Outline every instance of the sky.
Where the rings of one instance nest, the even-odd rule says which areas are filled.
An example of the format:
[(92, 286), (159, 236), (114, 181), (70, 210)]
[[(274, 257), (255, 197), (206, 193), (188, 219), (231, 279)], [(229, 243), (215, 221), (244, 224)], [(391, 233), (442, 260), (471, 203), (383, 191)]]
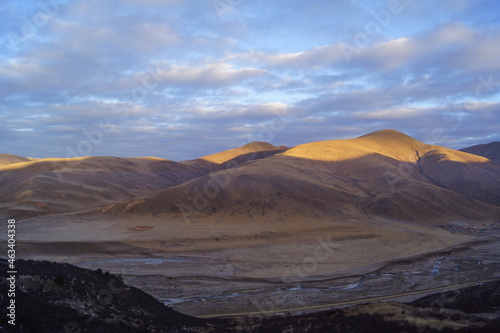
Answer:
[(196, 158), (257, 141), (289, 146), (316, 141), (351, 138), (391, 127), (424, 142), (456, 149), (500, 140), (500, 1), (464, 0), (308, 0), (51, 0), (29, 1), (0, 0), (0, 152), (32, 157), (116, 156), (120, 157), (153, 156), (179, 161)]

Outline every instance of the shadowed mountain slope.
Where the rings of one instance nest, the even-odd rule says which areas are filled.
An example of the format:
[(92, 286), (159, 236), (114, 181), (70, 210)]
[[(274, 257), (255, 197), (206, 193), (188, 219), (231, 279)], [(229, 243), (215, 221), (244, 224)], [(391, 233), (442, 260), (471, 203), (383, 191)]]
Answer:
[(383, 130), (354, 139), (324, 141), (300, 145), (269, 157), (250, 161), (230, 169), (217, 171), (210, 174), (164, 190), (108, 207), (102, 211), (117, 214), (130, 213), (175, 214), (179, 216), (186, 214), (232, 216), (243, 218), (296, 215), (347, 218), (370, 215), (410, 220), (423, 220), (489, 219), (500, 216), (500, 208), (497, 194), (500, 193), (500, 179), (498, 166), (485, 158), (437, 146), (427, 145), (399, 132), (392, 130)]
[(197, 159), (180, 162), (180, 163), (191, 166), (201, 170), (206, 170), (213, 171), (232, 168), (240, 165), (246, 162), (264, 158), (278, 154), (286, 151), (289, 147), (281, 146), (277, 147), (271, 144), (264, 142), (252, 142), (243, 146), (203, 157)]
[(172, 161), (153, 158), (126, 158), (104, 157), (90, 157), (88, 158), (62, 159), (45, 159), (31, 162), (11, 164), (0, 168), (0, 182), (2, 186), (2, 197), (0, 201), (0, 207), (3, 215), (14, 217), (25, 217), (82, 210), (108, 205), (118, 201), (145, 194), (158, 189), (179, 184), (190, 179), (207, 173)]
[(92, 157), (64, 159), (60, 158), (42, 159), (33, 161), (12, 155), (2, 155), (0, 161), (17, 161), (7, 165), (0, 165), (0, 181), (2, 193), (0, 200), (0, 215), (7, 218), (23, 218), (50, 214), (80, 211), (109, 205), (158, 190), (177, 185), (195, 178), (206, 175), (214, 171), (233, 167), (254, 159), (263, 158), (283, 151), (284, 147), (275, 147), (269, 144), (256, 142), (209, 157), (191, 161), (177, 162), (153, 157), (139, 158)]
[[(202, 160), (217, 164), (221, 164), (229, 161), (240, 156), (247, 156), (253, 154), (262, 153), (260, 154), (269, 156), (288, 149), (288, 148), (283, 146), (277, 147), (269, 143), (263, 142), (252, 142), (237, 148), (214, 154), (210, 155), (200, 158)], [(266, 154), (262, 154), (263, 153), (268, 153)]]
[(499, 141), (495, 141), (487, 144), (481, 144), (461, 149), (459, 150), (461, 151), (485, 157), (499, 164), (500, 164), (500, 143)]

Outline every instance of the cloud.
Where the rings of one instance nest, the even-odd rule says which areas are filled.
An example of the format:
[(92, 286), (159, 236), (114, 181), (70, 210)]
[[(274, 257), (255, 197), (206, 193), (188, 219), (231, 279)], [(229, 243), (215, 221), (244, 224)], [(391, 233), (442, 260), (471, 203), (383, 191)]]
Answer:
[[(419, 1), (401, 0), (402, 12), (396, 15), (363, 45), (356, 45), (356, 38), (374, 18), (372, 13), (385, 10), (388, 4), (361, 0), (305, 2), (301, 0), (245, 1), (233, 5), (230, 15), (220, 16), (210, 0), (183, 1), (100, 1), (73, 1), (60, 7), (54, 16), (20, 47), (8, 47), (9, 36), (21, 34), (26, 25), (41, 8), (36, 2), (0, 4), (3, 52), (0, 56), (0, 151), (29, 156), (66, 156), (68, 145), (75, 149), (82, 140), (87, 140), (84, 131), (99, 130), (103, 120), (113, 123), (113, 131), (105, 134), (102, 144), (94, 147), (91, 154), (130, 156), (145, 154), (174, 159), (193, 158), (233, 147), (250, 139), (267, 138), (274, 144), (293, 145), (310, 141), (353, 137), (384, 128), (395, 128), (422, 139), (453, 147), (466, 144), (500, 140), (498, 122), (500, 69), (498, 60), (500, 33), (498, 1)], [(348, 60), (342, 51), (342, 42), (352, 45), (355, 51)], [(272, 125), (279, 129), (269, 134)], [(445, 134), (436, 137), (436, 129)]]
[(158, 74), (161, 80), (163, 80), (169, 84), (174, 84), (200, 86), (212, 87), (215, 86), (227, 85), (240, 82), (249, 79), (264, 76), (267, 72), (264, 70), (253, 68), (243, 68), (235, 69), (230, 64), (224, 63), (217, 63), (213, 64), (210, 64), (203, 67), (181, 66), (170, 66), (168, 69), (160, 70)]
[(324, 46), (320, 46), (313, 49), (301, 52), (280, 54), (268, 54), (261, 52), (250, 51), (251, 53), (239, 55), (238, 58), (250, 61), (258, 61), (271, 66), (280, 67), (311, 68), (320, 68), (329, 65), (339, 63), (345, 59), (341, 51), (338, 47), (338, 45), (326, 45)]

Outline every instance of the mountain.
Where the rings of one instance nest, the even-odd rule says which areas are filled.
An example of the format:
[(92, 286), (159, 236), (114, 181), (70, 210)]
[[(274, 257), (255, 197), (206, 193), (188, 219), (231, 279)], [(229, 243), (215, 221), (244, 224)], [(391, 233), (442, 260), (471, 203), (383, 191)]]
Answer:
[(281, 146), (277, 147), (271, 144), (264, 142), (251, 142), (240, 147), (209, 155), (193, 160), (184, 161), (180, 163), (204, 170), (213, 171), (231, 168), (252, 160), (262, 159), (286, 151), (289, 147)]
[(0, 182), (3, 194), (0, 200), (0, 216), (7, 218), (15, 217), (22, 218), (51, 214), (80, 211), (110, 205), (128, 199), (147, 194), (153, 191), (177, 185), (201, 176), (255, 159), (267, 157), (282, 151), (287, 147), (278, 147), (265, 143), (254, 142), (241, 147), (191, 161), (177, 162), (153, 157), (139, 158), (91, 157), (61, 159), (54, 158), (30, 161), (29, 159), (6, 154), (0, 155)]
[(375, 216), (408, 220), (440, 221), (489, 219), (500, 217), (500, 174), (498, 165), (483, 157), (423, 143), (395, 130), (384, 130), (353, 139), (316, 142), (300, 145), (268, 157), (249, 161), (231, 168), (216, 171), (178, 185), (107, 207), (102, 212), (116, 214), (171, 214), (174, 218), (189, 215), (203, 216), (214, 215), (221, 219), (284, 218), (288, 216), (307, 216), (345, 219), (365, 216)]
[(258, 159), (258, 156), (261, 158), (273, 155), (284, 151), (289, 148), (282, 146), (278, 147), (266, 142), (252, 142), (237, 148), (214, 154), (206, 156), (201, 158), (201, 160), (207, 161), (212, 163), (221, 164), (242, 156), (247, 157), (251, 156), (251, 159)]
[(103, 207), (101, 211), (114, 214), (169, 214), (175, 217), (196, 214), (246, 218), (283, 219), (287, 216), (302, 216), (347, 218), (373, 216), (410, 220), (441, 220), (486, 219), (499, 216), (500, 202), (500, 166), (485, 157), (426, 144), (394, 130), (385, 130), (346, 140), (333, 140), (309, 143), (290, 148), (278, 147), (262, 142), (253, 142), (241, 147), (189, 161), (178, 162), (155, 158), (90, 157), (66, 159), (44, 159), (29, 161), (4, 156), (4, 160), (22, 160), (17, 163), (0, 166), (0, 182), (3, 196), (0, 200), (2, 216), (23, 218), (50, 214), (90, 210)]
[(83, 210), (108, 205), (123, 200), (142, 195), (158, 189), (179, 184), (193, 178), (206, 174), (206, 170), (198, 170), (192, 167), (168, 160), (153, 158), (86, 157), (88, 158), (58, 159), (45, 159), (29, 162), (12, 164), (0, 167), (0, 184), (2, 184), (2, 197), (0, 201), (0, 209), (5, 216), (26, 217)]
[(500, 164), (500, 143), (499, 141), (495, 141), (487, 144), (481, 144), (461, 149), (459, 150), (461, 151), (485, 157), (495, 162)]
[(30, 160), (31, 159), (15, 155), (9, 154), (0, 154), (0, 166), (2, 166), (16, 163), (29, 162)]

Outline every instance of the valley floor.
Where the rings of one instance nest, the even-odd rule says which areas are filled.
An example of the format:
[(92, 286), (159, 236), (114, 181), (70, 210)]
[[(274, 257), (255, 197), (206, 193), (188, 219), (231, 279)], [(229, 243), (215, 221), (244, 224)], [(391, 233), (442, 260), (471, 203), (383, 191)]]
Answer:
[(427, 222), (421, 224), (387, 220), (349, 220), (341, 221), (278, 219), (274, 221), (254, 221), (234, 224), (229, 218), (223, 219), (207, 218), (189, 221), (169, 220), (159, 217), (98, 220), (94, 217), (68, 214), (29, 219), (17, 222), (17, 249), (19, 258), (68, 262), (84, 268), (99, 269), (122, 275), (126, 283), (140, 288), (177, 310), (186, 314), (205, 317), (242, 313), (256, 316), (289, 313), (296, 314), (330, 308), (329, 304), (350, 305), (382, 296), (403, 295), (390, 299), (409, 302), (441, 287), (453, 288), (500, 278), (500, 243), (498, 223), (488, 222), (460, 222), (445, 226)]

